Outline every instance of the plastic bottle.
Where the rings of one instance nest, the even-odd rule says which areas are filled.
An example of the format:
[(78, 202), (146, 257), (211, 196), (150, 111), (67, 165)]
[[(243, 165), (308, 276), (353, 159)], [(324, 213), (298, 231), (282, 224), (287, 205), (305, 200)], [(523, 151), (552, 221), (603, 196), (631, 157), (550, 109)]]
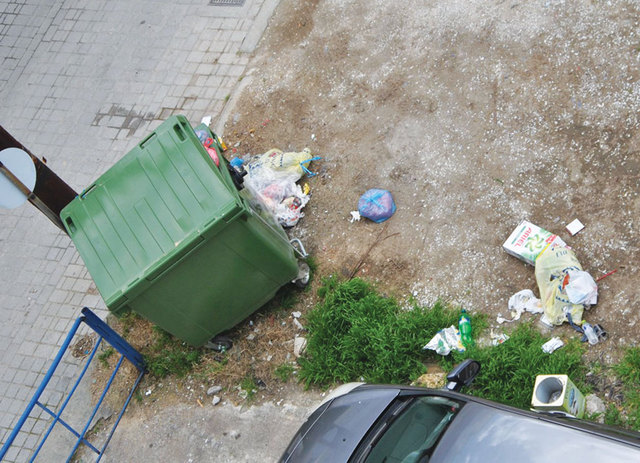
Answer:
[(589, 343), (589, 344), (594, 345), (598, 343), (598, 338), (592, 325), (586, 322), (585, 321), (582, 325), (582, 329)]
[(463, 309), (461, 314), (459, 320), (458, 326), (462, 343), (465, 347), (469, 347), (473, 345), (472, 329), (470, 320), (467, 314), (466, 310)]

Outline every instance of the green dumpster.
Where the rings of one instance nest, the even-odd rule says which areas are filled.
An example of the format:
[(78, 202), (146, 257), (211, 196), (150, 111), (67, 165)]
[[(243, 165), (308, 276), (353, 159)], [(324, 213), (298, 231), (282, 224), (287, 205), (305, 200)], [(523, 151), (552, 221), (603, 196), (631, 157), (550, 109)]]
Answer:
[(254, 210), (246, 193), (240, 194), (229, 172), (226, 161), (218, 151), (219, 167), (213, 161), (184, 116), (172, 116), (79, 195), (61, 211), (61, 218), (109, 309), (117, 314), (131, 309), (170, 333), (194, 346), (201, 346), (216, 335), (232, 327), (268, 301), (282, 285), (297, 278), (298, 267), (295, 251), (281, 227)]

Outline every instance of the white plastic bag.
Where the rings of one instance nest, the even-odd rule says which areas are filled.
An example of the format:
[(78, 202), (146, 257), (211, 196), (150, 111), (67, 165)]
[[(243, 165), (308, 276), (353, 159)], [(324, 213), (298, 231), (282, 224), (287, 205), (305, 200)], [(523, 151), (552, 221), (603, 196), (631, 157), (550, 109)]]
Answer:
[(462, 344), (458, 328), (454, 325), (439, 331), (423, 348), (424, 349), (434, 350), (437, 354), (445, 356), (449, 354), (452, 349), (454, 349), (460, 352), (464, 352), (465, 348)]
[(558, 337), (554, 337), (542, 345), (542, 349), (544, 353), (550, 354), (554, 352), (556, 350), (564, 346), (564, 342)]
[(499, 313), (497, 323), (511, 322), (519, 320), (522, 314), (526, 311), (534, 314), (543, 312), (541, 301), (537, 298), (531, 290), (526, 289), (516, 293), (509, 298), (508, 305), (509, 311), (511, 312), (512, 318), (511, 320), (503, 318)]
[(565, 288), (566, 293), (571, 303), (580, 304), (593, 305), (597, 303), (598, 289), (597, 284), (590, 274), (584, 271), (574, 270), (569, 270), (567, 273), (569, 281)]

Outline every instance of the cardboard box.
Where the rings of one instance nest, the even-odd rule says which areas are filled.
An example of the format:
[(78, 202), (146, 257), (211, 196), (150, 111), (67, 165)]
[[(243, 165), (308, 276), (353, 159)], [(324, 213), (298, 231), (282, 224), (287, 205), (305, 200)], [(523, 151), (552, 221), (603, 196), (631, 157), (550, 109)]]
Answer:
[(584, 396), (567, 375), (538, 375), (535, 382), (531, 405), (534, 410), (552, 412), (554, 411), (567, 413), (577, 418), (583, 418), (586, 405), (586, 401)]
[(536, 258), (549, 247), (553, 244), (555, 245), (566, 246), (566, 243), (558, 236), (527, 221), (523, 221), (512, 233), (502, 246), (506, 252), (518, 258), (531, 265), (535, 265)]

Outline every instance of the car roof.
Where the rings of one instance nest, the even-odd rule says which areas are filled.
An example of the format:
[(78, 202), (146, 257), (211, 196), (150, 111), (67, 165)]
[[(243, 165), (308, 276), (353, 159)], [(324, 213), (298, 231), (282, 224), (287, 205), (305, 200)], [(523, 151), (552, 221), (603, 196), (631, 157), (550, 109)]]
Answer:
[(458, 462), (477, 463), (493, 461), (516, 461), (520, 463), (531, 463), (555, 461), (566, 463), (592, 461), (605, 462), (640, 461), (640, 447), (594, 432), (550, 420), (542, 415), (538, 418), (530, 415), (524, 416), (499, 407), (495, 407), (473, 401), (469, 401), (461, 410), (441, 438), (431, 458), (430, 463)]

